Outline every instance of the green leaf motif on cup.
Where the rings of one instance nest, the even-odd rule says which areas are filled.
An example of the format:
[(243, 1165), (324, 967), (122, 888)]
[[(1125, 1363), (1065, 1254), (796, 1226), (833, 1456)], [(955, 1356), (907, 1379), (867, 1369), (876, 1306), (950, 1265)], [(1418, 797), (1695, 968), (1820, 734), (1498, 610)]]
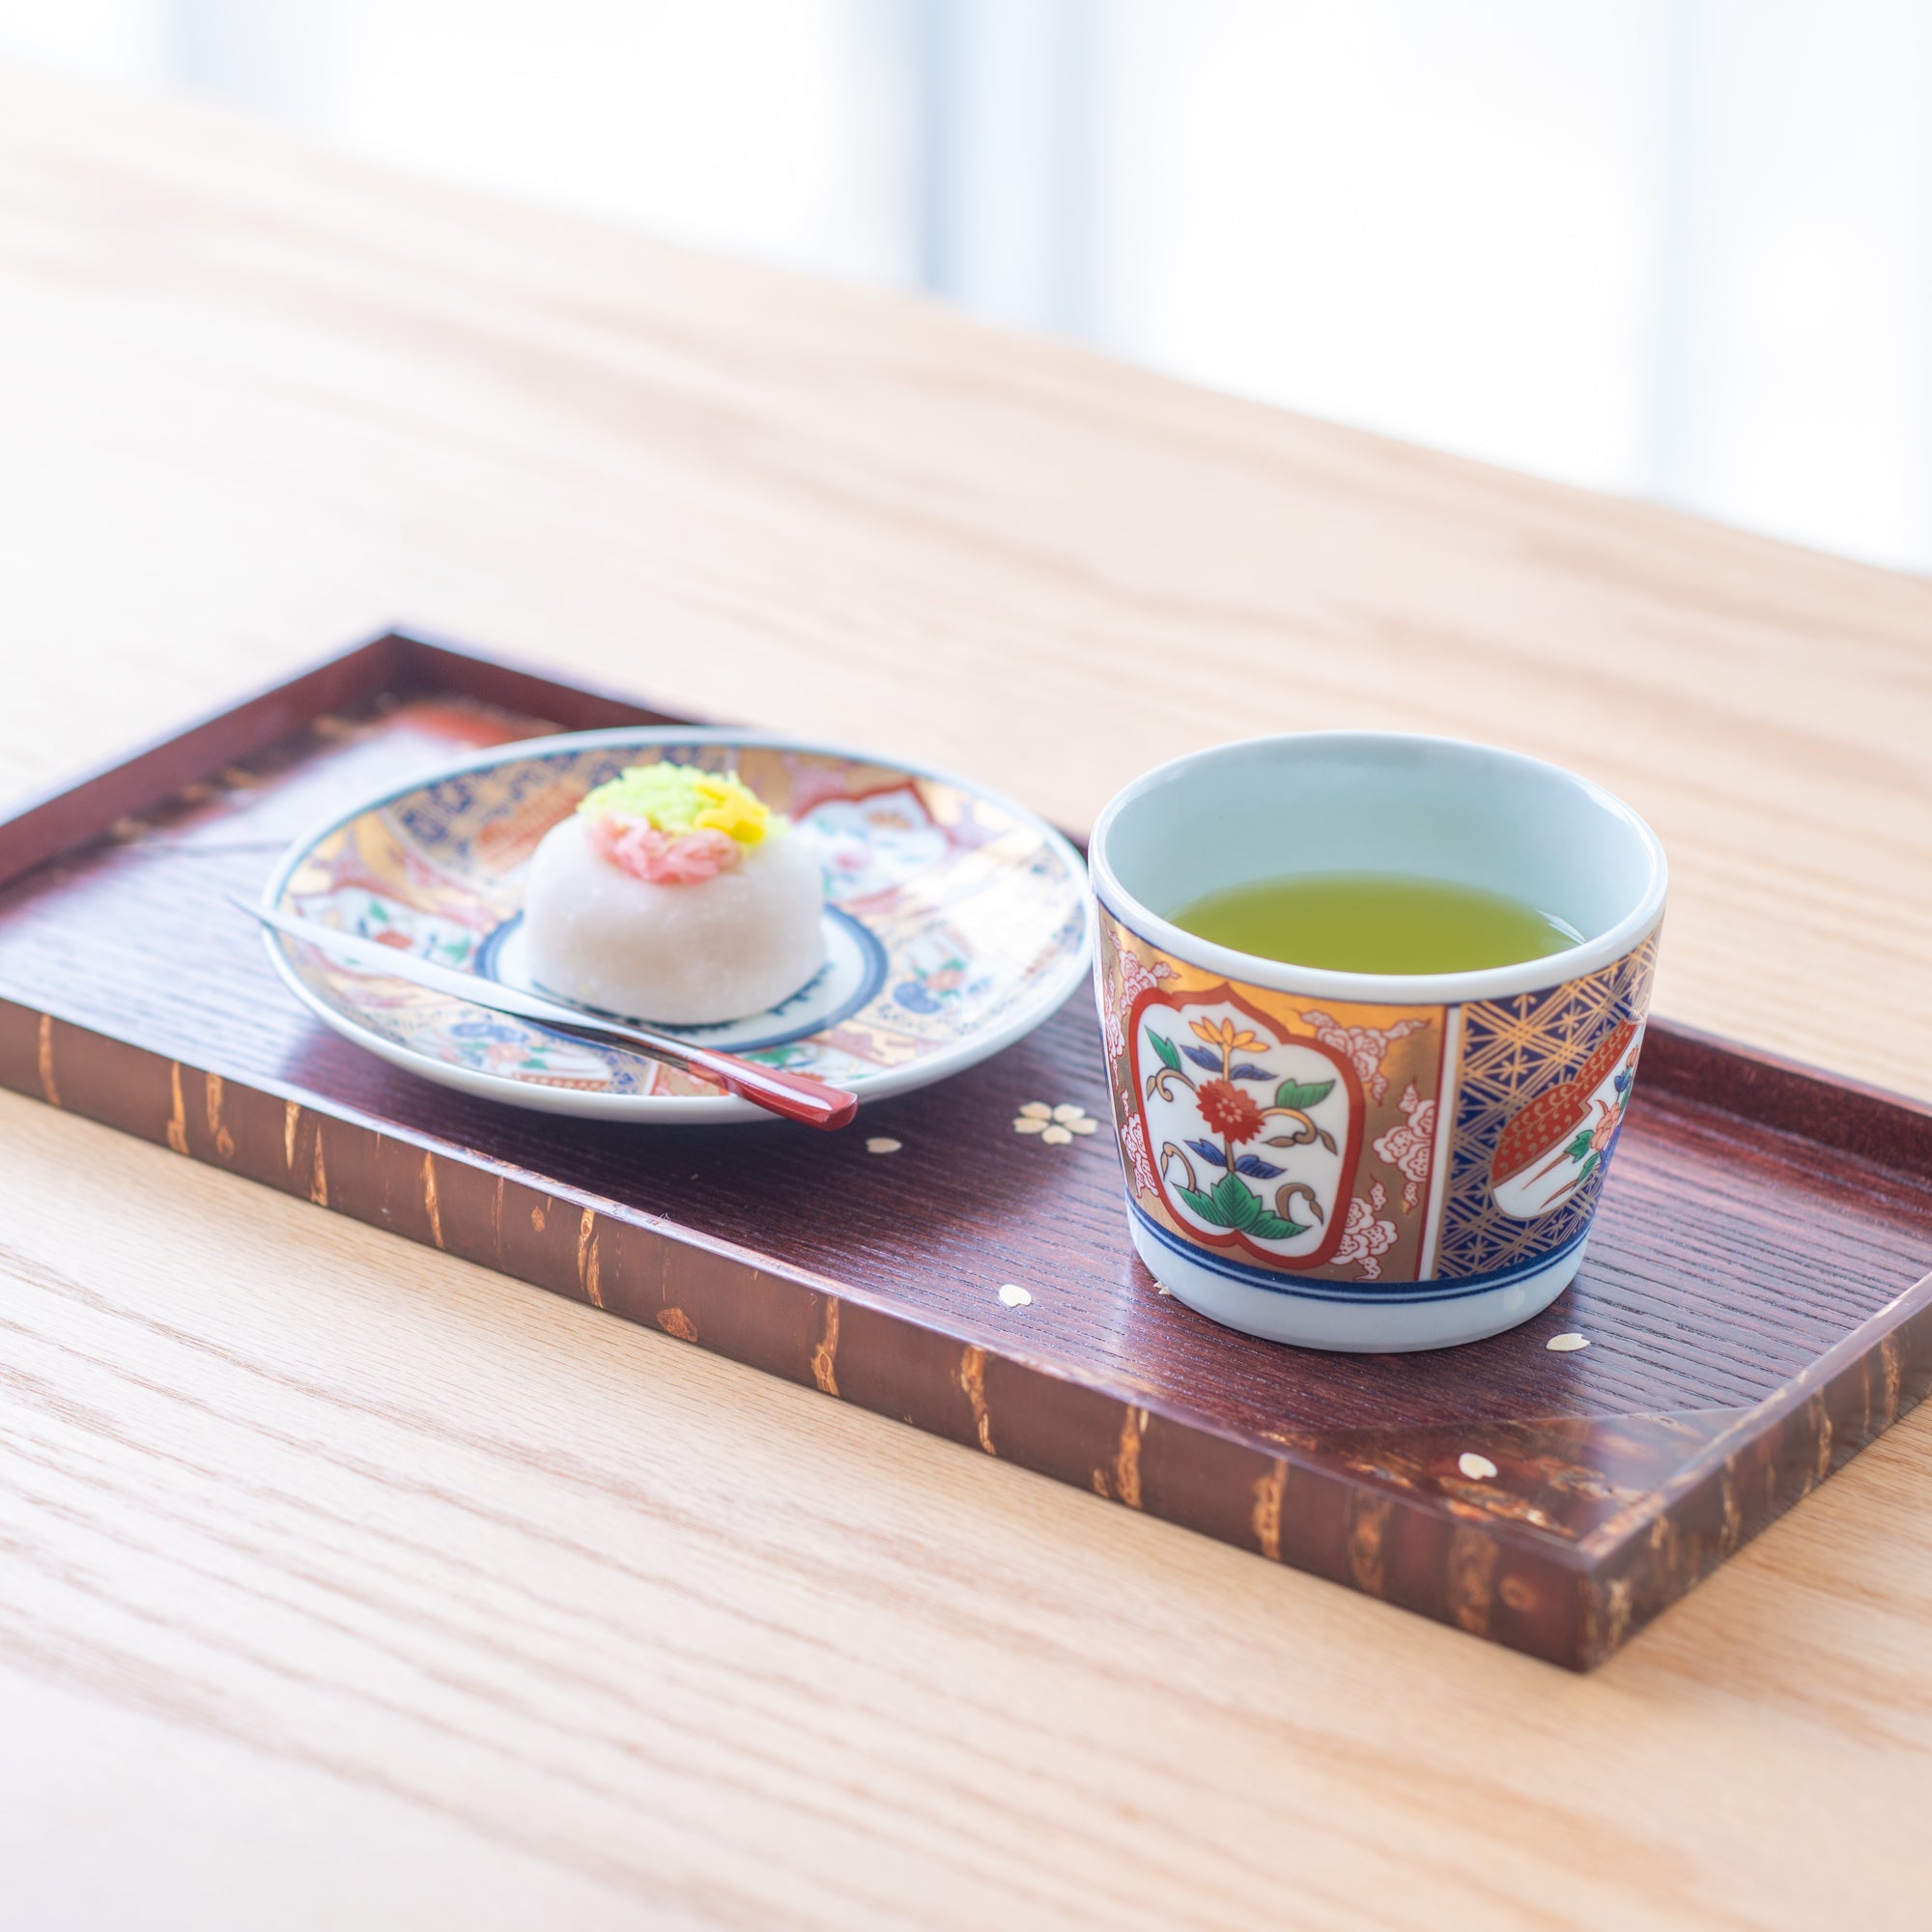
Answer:
[(1274, 1103), (1276, 1107), (1296, 1112), (1307, 1113), (1321, 1102), (1333, 1090), (1335, 1083), (1332, 1079), (1322, 1082), (1304, 1084), (1290, 1079), (1282, 1082), (1278, 1088)]
[(1264, 1210), (1262, 1201), (1247, 1185), (1232, 1173), (1225, 1173), (1214, 1185), (1209, 1196), (1217, 1211), (1213, 1218), (1221, 1225), (1242, 1231), (1251, 1228)]
[(1256, 1240), (1273, 1240), (1288, 1239), (1307, 1233), (1309, 1224), (1301, 1224), (1269, 1212), (1264, 1212), (1243, 1231)]
[(1208, 1193), (1189, 1186), (1176, 1185), (1173, 1191), (1201, 1218), (1216, 1225), (1222, 1225), (1215, 1204)]

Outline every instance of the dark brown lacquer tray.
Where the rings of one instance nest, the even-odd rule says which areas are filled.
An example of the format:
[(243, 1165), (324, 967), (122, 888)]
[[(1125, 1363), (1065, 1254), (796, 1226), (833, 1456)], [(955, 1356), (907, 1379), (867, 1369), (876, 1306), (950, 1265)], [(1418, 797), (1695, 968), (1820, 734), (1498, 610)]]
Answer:
[(1932, 1109), (1654, 1022), (1635, 1103), (1579, 1280), (1548, 1312), (1510, 1334), (1453, 1351), (1396, 1357), (1328, 1356), (1266, 1345), (1220, 1329), (1160, 1294), (1130, 1250), (1111, 1136), (1016, 1134), (1023, 1104), (1077, 1105), (1105, 1122), (1108, 1098), (1092, 1002), (1078, 995), (1031, 1038), (956, 1079), (872, 1108), (838, 1136), (779, 1123), (690, 1129), (614, 1126), (500, 1109), (401, 1073), (327, 1033), (289, 997), (226, 894), (254, 894), (285, 841), (330, 808), (469, 747), (561, 729), (680, 720), (455, 649), (388, 635), (32, 804), (0, 825), (0, 1081), (20, 1092), (1121, 1502), (1572, 1668), (1594, 1665), (1919, 1400), (1932, 1375)]

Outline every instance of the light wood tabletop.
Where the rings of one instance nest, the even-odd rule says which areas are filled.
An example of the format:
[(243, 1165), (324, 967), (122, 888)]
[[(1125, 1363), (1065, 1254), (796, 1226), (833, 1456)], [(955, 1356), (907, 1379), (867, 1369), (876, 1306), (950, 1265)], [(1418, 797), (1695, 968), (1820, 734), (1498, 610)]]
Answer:
[[(1923, 1924), (1932, 1910), (1916, 1831), (1932, 1788), (1932, 1417), (1914, 1415), (1594, 1676), (1571, 1676), (9, 1095), (0, 1098), (0, 1914), (7, 1926), (867, 1924), (1347, 1927)], [(1135, 771), (1196, 745), (1280, 728), (1388, 724), (1472, 735), (1559, 759), (1609, 783), (1658, 826), (1675, 867), (1658, 1009), (1923, 1096), (1932, 1084), (1932, 586), (1205, 393), (904, 300), (819, 286), (366, 171), (212, 112), (0, 76), (0, 505), (6, 563), (0, 785), (42, 784), (355, 638), (403, 620), (704, 713), (835, 736), (968, 771), (1077, 826)]]

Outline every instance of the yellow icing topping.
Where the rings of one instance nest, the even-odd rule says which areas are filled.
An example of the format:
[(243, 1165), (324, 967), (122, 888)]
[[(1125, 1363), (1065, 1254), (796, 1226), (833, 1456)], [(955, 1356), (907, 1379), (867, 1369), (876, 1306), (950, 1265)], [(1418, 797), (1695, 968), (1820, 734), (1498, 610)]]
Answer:
[(755, 847), (786, 823), (756, 797), (734, 773), (720, 775), (674, 763), (661, 762), (625, 769), (621, 776), (592, 789), (579, 805), (579, 811), (644, 822), (668, 835), (679, 836), (701, 830), (718, 830), (744, 847)]

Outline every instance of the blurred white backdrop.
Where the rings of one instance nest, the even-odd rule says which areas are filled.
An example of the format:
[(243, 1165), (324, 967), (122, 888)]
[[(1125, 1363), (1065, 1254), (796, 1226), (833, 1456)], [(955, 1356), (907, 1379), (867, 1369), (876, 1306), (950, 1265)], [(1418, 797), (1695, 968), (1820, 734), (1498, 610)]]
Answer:
[(1008, 325), (1060, 331), (1181, 377), (1570, 481), (1666, 501), (1775, 534), (1894, 565), (1932, 569), (1932, 0), (1356, 0), (1347, 8), (1280, 0), (0, 0), (0, 50), (122, 82), (193, 90), (242, 104), (345, 151), (417, 172), (826, 274), (923, 289)]

